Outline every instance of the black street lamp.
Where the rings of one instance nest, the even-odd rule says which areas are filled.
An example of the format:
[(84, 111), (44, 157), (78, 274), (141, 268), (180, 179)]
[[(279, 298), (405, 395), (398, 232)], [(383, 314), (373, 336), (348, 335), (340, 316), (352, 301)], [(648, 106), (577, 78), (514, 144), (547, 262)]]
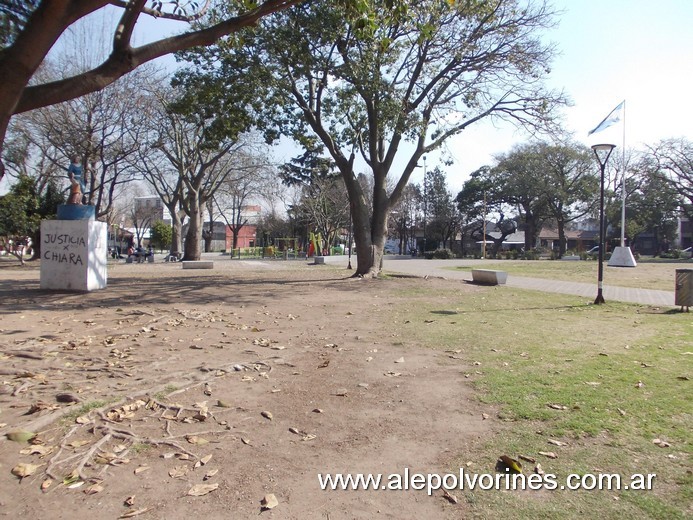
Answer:
[(600, 201), (599, 234), (598, 267), (598, 293), (594, 303), (599, 304), (605, 303), (603, 295), (603, 263), (605, 246), (604, 199), (604, 184), (605, 168), (611, 153), (616, 146), (612, 144), (595, 144), (592, 147), (600, 167), (601, 176), (600, 179)]

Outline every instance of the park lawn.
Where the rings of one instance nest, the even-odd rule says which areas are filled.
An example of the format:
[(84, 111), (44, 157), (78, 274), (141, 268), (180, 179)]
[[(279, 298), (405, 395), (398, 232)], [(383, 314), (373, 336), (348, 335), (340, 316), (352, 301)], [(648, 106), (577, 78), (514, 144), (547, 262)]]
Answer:
[[(693, 324), (690, 314), (635, 305), (612, 303), (598, 307), (578, 297), (547, 294), (492, 286), (471, 293), (418, 291), (408, 295), (410, 303), (398, 310), (397, 322), (403, 323), (402, 335), (427, 347), (441, 350), (444, 363), (458, 363), (478, 393), (478, 398), (489, 419), (497, 422), (497, 434), (479, 442), (474, 453), (459, 453), (457, 463), (449, 472), (493, 473), (497, 458), (504, 454), (516, 459), (521, 455), (534, 458), (546, 473), (554, 474), (560, 486), (569, 474), (619, 473), (626, 483), (635, 473), (656, 473), (653, 491), (457, 491), (458, 498), (470, 504), (474, 518), (594, 518), (685, 518), (693, 512), (693, 477), (690, 472), (692, 408)], [(535, 464), (523, 462), (525, 475), (533, 472)], [(538, 452), (555, 452), (556, 460)], [(549, 443), (549, 439), (567, 444), (562, 447)], [(666, 442), (669, 446), (654, 444), (655, 438)]]
[[(598, 272), (598, 262), (589, 260), (585, 261), (562, 261), (540, 260), (536, 261), (518, 260), (491, 260), (483, 264), (483, 268), (507, 271), (512, 276), (535, 278), (587, 283), (597, 282)], [(635, 268), (609, 267), (604, 262), (604, 285), (674, 291), (676, 269), (693, 269), (692, 261), (666, 262), (640, 261)], [(480, 268), (480, 266), (462, 266), (449, 268), (457, 270), (469, 271), (473, 268)]]

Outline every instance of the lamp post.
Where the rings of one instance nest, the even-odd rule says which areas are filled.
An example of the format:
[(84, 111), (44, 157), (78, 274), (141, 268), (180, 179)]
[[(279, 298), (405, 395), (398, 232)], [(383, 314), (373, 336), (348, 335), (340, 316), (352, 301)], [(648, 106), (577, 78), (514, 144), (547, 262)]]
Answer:
[(613, 144), (595, 144), (592, 147), (600, 167), (600, 205), (599, 228), (598, 274), (598, 293), (594, 303), (599, 304), (605, 303), (603, 295), (603, 264), (605, 244), (604, 213), (604, 184), (605, 168), (610, 155), (615, 147)]

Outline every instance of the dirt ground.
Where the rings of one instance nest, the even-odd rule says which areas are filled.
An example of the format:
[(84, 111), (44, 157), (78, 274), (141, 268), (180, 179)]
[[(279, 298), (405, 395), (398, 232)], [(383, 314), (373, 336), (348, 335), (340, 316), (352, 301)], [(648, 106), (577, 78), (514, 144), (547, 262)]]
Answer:
[[(399, 333), (396, 310), (419, 284), (449, 286), (450, 280), (395, 278), (371, 281), (350, 278), (346, 270), (297, 262), (246, 262), (219, 260), (212, 271), (182, 270), (178, 264), (110, 265), (107, 289), (84, 294), (41, 291), (38, 267), (0, 267), (0, 517), (80, 520), (101, 518), (184, 519), (191, 518), (364, 519), (441, 519), (466, 517), (464, 499), (453, 505), (439, 491), (428, 497), (425, 491), (322, 491), (317, 473), (437, 473), (458, 472), (460, 460), (473, 459), (472, 446), (489, 433), (492, 421), (484, 421), (464, 376), (471, 363), (419, 345)], [(30, 444), (5, 440), (5, 433), (21, 431), (39, 433)], [(262, 512), (261, 500), (272, 493), (279, 504)], [(460, 291), (482, 290), (460, 282)]]

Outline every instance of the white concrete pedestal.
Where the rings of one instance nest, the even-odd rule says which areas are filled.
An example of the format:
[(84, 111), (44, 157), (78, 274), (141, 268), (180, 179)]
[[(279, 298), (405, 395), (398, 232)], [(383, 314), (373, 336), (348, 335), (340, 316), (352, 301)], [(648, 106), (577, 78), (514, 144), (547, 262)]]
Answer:
[(608, 262), (607, 266), (618, 267), (636, 267), (637, 264), (631, 251), (629, 247), (618, 246), (614, 248), (614, 250)]
[(107, 283), (107, 223), (91, 220), (47, 220), (41, 222), (41, 268), (40, 285), (41, 289), (77, 291), (89, 291), (106, 288)]

